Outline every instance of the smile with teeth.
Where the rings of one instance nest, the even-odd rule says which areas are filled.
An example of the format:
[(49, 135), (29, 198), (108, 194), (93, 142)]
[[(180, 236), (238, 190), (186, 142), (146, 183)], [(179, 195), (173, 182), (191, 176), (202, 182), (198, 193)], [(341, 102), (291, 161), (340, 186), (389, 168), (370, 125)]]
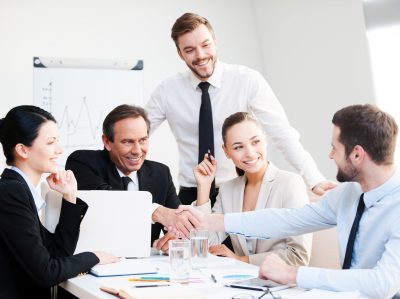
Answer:
[(209, 61), (209, 59), (205, 59), (194, 63), (196, 67), (197, 66), (201, 66), (199, 67), (206, 65)]
[(260, 158), (256, 158), (256, 159), (245, 161), (242, 162), (245, 164), (251, 164), (249, 165), (257, 163), (259, 159)]
[(141, 158), (141, 156), (137, 157), (127, 157), (128, 160), (132, 162), (139, 162)]

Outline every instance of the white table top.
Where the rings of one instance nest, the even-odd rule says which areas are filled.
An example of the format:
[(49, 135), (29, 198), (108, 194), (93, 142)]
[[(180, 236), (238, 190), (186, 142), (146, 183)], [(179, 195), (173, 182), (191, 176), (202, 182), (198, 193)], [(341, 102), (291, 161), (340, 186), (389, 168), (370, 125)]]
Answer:
[[(244, 293), (251, 294), (256, 298), (263, 293), (259, 291), (236, 289), (223, 286), (227, 281), (225, 278), (230, 274), (237, 274), (258, 276), (258, 267), (228, 258), (214, 256), (210, 255), (208, 259), (208, 265), (207, 269), (197, 270), (192, 270), (191, 277), (195, 278), (199, 278), (203, 281), (191, 283), (183, 287), (189, 287), (203, 294), (209, 299), (218, 299), (231, 298), (235, 295)], [(133, 276), (97, 277), (88, 274), (70, 279), (60, 284), (60, 286), (79, 298), (85, 299), (106, 298), (117, 298), (100, 290), (100, 286), (105, 286), (112, 287), (117, 289), (128, 288), (133, 285), (128, 279)], [(168, 257), (159, 255), (148, 258), (160, 269), (160, 275), (168, 275), (168, 270), (169, 262)], [(285, 298), (293, 298), (298, 295), (305, 295), (305, 290), (297, 287), (273, 293), (278, 294)], [(217, 279), (217, 283), (212, 282), (210, 274), (213, 273)], [(264, 296), (263, 299), (272, 298), (269, 296)], [(347, 298), (342, 296), (336, 298)]]

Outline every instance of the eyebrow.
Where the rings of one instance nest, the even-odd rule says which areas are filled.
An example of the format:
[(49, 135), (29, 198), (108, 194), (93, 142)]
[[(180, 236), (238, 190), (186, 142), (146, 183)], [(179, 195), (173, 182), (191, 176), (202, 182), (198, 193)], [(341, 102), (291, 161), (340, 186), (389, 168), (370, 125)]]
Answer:
[[(238, 145), (242, 144), (242, 142), (235, 142), (231, 144), (231, 146)], [(252, 137), (248, 140), (253, 140), (259, 137), (257, 136), (259, 135), (256, 135)]]
[[(194, 46), (189, 46), (185, 47), (181, 50), (184, 51), (190, 49), (192, 49), (196, 47)], [(210, 42), (210, 39), (207, 39), (202, 42), (201, 41), (202, 46), (204, 43)]]

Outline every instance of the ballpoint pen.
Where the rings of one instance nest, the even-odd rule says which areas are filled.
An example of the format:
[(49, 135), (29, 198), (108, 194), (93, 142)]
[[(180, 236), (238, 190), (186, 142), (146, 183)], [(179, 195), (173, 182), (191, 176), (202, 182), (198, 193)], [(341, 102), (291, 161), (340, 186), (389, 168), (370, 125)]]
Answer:
[(217, 281), (214, 275), (212, 274), (211, 273), (211, 278), (214, 283), (217, 283)]
[(169, 286), (169, 284), (149, 284), (147, 285), (136, 285), (131, 287), (136, 288), (140, 288), (155, 287), (162, 287)]

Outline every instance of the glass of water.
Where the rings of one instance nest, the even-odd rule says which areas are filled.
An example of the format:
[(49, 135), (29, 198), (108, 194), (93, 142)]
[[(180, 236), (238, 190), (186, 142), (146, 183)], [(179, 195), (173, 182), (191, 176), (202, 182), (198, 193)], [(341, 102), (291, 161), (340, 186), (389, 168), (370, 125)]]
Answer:
[(190, 240), (183, 240), (178, 239), (174, 240), (169, 240), (169, 250), (170, 272), (170, 281), (173, 282), (184, 283), (188, 283), (189, 275), (191, 270), (190, 253)]
[(202, 229), (197, 229), (199, 230), (194, 230), (190, 231), (191, 251), (191, 260), (193, 269), (198, 269), (205, 268), (207, 267), (208, 247), (208, 239), (209, 235), (208, 230)]

